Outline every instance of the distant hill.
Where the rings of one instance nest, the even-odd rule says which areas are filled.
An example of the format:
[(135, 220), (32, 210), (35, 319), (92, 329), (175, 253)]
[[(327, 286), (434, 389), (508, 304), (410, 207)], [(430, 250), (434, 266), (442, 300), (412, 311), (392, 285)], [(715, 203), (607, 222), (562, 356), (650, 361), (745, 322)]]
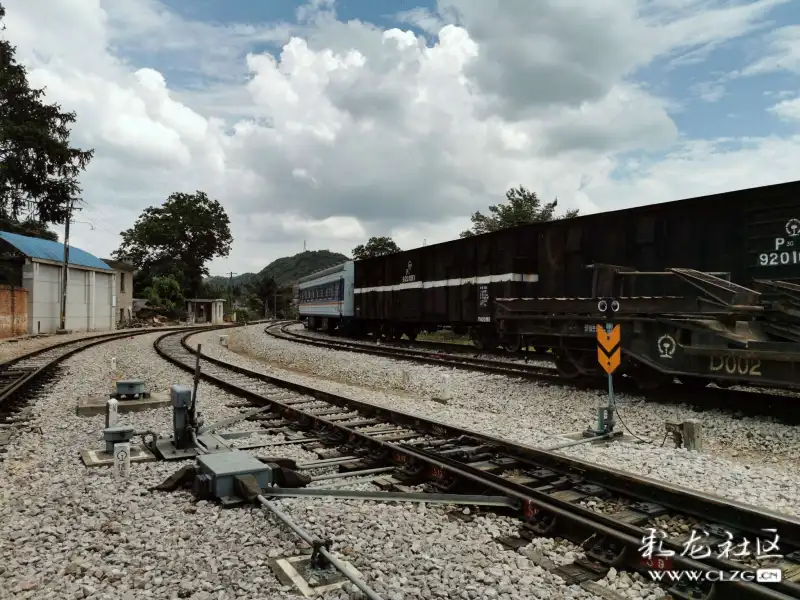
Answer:
[(274, 278), (279, 286), (293, 284), (299, 279), (313, 273), (350, 260), (347, 256), (326, 250), (304, 251), (291, 257), (285, 257), (277, 259), (260, 271), (258, 275), (266, 275)]
[[(346, 255), (325, 250), (302, 252), (293, 256), (279, 258), (264, 267), (258, 274), (250, 273), (244, 273), (233, 278), (234, 286), (247, 283), (258, 275), (264, 274), (270, 277), (274, 277), (279, 287), (292, 284), (302, 277), (327, 268), (350, 260)], [(210, 277), (207, 281), (224, 285), (228, 285), (228, 278), (222, 277)]]

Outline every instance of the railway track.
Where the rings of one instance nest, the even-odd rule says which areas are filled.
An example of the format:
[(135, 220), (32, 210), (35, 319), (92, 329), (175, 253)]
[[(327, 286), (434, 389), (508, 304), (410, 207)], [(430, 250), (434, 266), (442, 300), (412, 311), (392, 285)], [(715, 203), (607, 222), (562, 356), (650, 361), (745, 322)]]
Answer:
[(20, 414), (20, 409), (27, 393), (37, 386), (42, 384), (57, 365), (80, 351), (105, 343), (134, 336), (156, 333), (163, 331), (199, 331), (205, 327), (174, 327), (170, 328), (128, 330), (62, 342), (30, 352), (0, 364), (0, 423), (10, 423), (27, 419), (26, 414)]
[[(393, 339), (389, 341), (381, 340), (381, 344), (390, 347), (415, 348), (432, 352), (441, 352), (453, 354), (471, 354), (478, 357), (483, 356), (495, 356), (501, 359), (528, 360), (547, 362), (555, 361), (553, 355), (545, 349), (541, 350), (537, 348), (527, 350), (523, 349), (512, 352), (502, 348), (479, 348), (471, 343), (446, 342), (416, 339), (412, 340), (400, 339)], [(375, 338), (364, 337), (354, 339), (360, 342), (376, 346)], [(340, 337), (338, 331), (331, 333), (320, 331), (314, 332), (334, 338)]]
[(360, 352), (397, 359), (405, 359), (423, 363), (482, 371), (489, 373), (531, 378), (543, 381), (562, 382), (561, 378), (553, 367), (527, 364), (521, 361), (504, 361), (481, 358), (473, 351), (471, 356), (464, 352), (455, 354), (422, 350), (391, 345), (381, 345), (339, 340), (330, 340), (307, 336), (287, 328), (298, 323), (293, 321), (268, 324), (264, 331), (269, 335), (314, 346)]
[[(442, 354), (418, 350), (347, 341), (321, 339), (288, 329), (298, 322), (282, 321), (265, 326), (265, 333), (274, 337), (317, 347), (370, 354), (389, 358), (477, 371), (493, 374), (524, 378), (542, 383), (586, 389), (607, 390), (606, 381), (586, 379), (564, 379), (553, 367), (547, 366), (480, 358), (463, 354)], [(800, 424), (800, 397), (792, 394), (776, 393), (766, 389), (745, 390), (708, 387), (699, 389), (676, 383), (669, 384), (654, 390), (642, 391), (632, 379), (616, 377), (615, 382), (616, 391), (645, 397), (649, 400), (669, 404), (682, 403), (689, 404), (699, 410), (717, 409), (728, 412), (736, 412), (751, 416), (766, 416), (779, 418), (786, 423)]]
[[(286, 439), (279, 444), (296, 444), (316, 451), (325, 464), (350, 473), (391, 466), (394, 471), (380, 480), (386, 488), (402, 491), (421, 483), (438, 493), (475, 493), (505, 496), (512, 502), (505, 510), (522, 519), (518, 537), (498, 541), (512, 547), (520, 548), (536, 537), (561, 537), (583, 545), (586, 557), (552, 569), (568, 583), (586, 586), (604, 577), (610, 569), (644, 571), (656, 568), (683, 569), (706, 573), (731, 572), (767, 565), (782, 569), (783, 581), (771, 584), (749, 581), (714, 583), (704, 581), (665, 585), (672, 598), (734, 600), (800, 598), (800, 520), (525, 446), (401, 412), (372, 405), (283, 380), (202, 355), (201, 378), (259, 406), (268, 406), (270, 411), (257, 417), (266, 433), (282, 433)], [(193, 333), (178, 333), (161, 335), (153, 345), (160, 356), (184, 370), (194, 371), (198, 352), (186, 342)], [(780, 559), (772, 562), (736, 561), (729, 556), (720, 556), (720, 543), (748, 541), (753, 549), (758, 538), (761, 549), (776, 541), (770, 530), (778, 531)], [(687, 533), (663, 538), (661, 548), (675, 555), (660, 562), (642, 559), (642, 547), (647, 545), (649, 529), (668, 529), (668, 523), (682, 523)], [(696, 546), (718, 550), (709, 557), (692, 556), (695, 549), (689, 530), (709, 533)]]

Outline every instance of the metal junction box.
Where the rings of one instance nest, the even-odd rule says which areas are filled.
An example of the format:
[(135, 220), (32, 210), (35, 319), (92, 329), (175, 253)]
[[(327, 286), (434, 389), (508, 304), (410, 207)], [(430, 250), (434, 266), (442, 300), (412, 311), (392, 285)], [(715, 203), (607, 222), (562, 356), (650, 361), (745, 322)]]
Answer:
[(121, 380), (116, 382), (116, 393), (115, 395), (117, 399), (127, 399), (131, 398), (136, 399), (150, 397), (146, 390), (144, 381), (136, 379), (132, 379), (130, 380)]
[(234, 450), (227, 452), (201, 455), (197, 457), (198, 472), (194, 484), (194, 491), (196, 496), (210, 496), (217, 499), (236, 497), (235, 476), (253, 475), (262, 488), (268, 487), (273, 481), (272, 468), (245, 452)]

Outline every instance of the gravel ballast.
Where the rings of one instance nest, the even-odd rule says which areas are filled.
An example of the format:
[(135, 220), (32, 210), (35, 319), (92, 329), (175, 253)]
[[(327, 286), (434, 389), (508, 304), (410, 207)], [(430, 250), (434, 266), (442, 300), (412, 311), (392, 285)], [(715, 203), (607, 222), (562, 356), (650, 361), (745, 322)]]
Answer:
[[(111, 385), (110, 361), (115, 356), (120, 378), (144, 378), (152, 391), (166, 391), (171, 383), (191, 384), (191, 375), (167, 364), (151, 348), (157, 333), (97, 346), (66, 361), (58, 381), (32, 401), (34, 417), (9, 444), (0, 468), (0, 598), (90, 598), (94, 599), (177, 598), (209, 599), (240, 598), (300, 598), (292, 589), (279, 583), (268, 567), (270, 558), (301, 553), (305, 545), (264, 510), (248, 507), (223, 510), (210, 502), (193, 502), (189, 491), (165, 493), (147, 491), (186, 463), (133, 463), (131, 481), (116, 482), (108, 468), (84, 468), (78, 453), (85, 448), (102, 448), (103, 417), (76, 417), (74, 408), (78, 396), (102, 393)], [(471, 524), (451, 517), (455, 507), (347, 502), (333, 500), (291, 499), (277, 502), (301, 527), (333, 539), (333, 549), (362, 572), (367, 582), (389, 599), (457, 598), (478, 599), (568, 598), (594, 600), (598, 598), (536, 566), (523, 554), (506, 549), (491, 540), (515, 531), (515, 520), (493, 516), (478, 516)], [(239, 410), (226, 405), (240, 400), (201, 382), (198, 403), (207, 423), (238, 414)], [(120, 422), (168, 433), (171, 427), (171, 408), (120, 415)], [(641, 580), (613, 573), (603, 583), (633, 598), (656, 599), (655, 589)], [(537, 540), (523, 551), (537, 550), (557, 564), (572, 561), (578, 549), (549, 540)], [(295, 446), (284, 446), (276, 454), (304, 461), (316, 456)], [(352, 588), (326, 594), (327, 598), (357, 598)], [(254, 423), (241, 423), (228, 429), (253, 430)], [(206, 346), (219, 333), (208, 332)]]
[[(318, 348), (265, 335), (263, 324), (230, 331), (228, 349), (220, 345), (217, 336), (210, 332), (192, 336), (191, 343), (203, 343), (204, 352), (235, 364), (378, 405), (390, 407), (537, 447), (554, 445), (563, 440), (560, 435), (586, 429), (602, 399), (598, 393), (538, 384), (527, 380), (412, 363), (358, 353)], [(561, 450), (564, 454), (761, 507), (800, 516), (800, 507), (795, 499), (800, 496), (800, 440), (794, 428), (768, 419), (740, 418), (717, 411), (698, 412), (686, 406), (649, 403), (635, 397), (620, 396), (620, 412), (626, 426), (638, 436), (653, 441), (647, 444), (616, 443), (605, 445), (589, 444)], [(704, 452), (698, 453), (672, 447), (670, 439), (664, 440), (664, 421), (680, 421), (691, 418), (700, 420), (704, 427)], [(433, 401), (444, 374), (450, 375), (452, 398), (446, 405)]]

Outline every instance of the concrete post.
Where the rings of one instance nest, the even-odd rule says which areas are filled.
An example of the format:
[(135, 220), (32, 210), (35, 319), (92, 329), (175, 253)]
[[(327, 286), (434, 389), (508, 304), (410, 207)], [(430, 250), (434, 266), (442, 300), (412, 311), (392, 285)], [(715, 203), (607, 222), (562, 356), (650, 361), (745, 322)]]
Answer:
[(690, 451), (702, 452), (702, 426), (700, 422), (696, 420), (688, 420), (683, 422), (682, 426), (683, 430), (683, 442), (686, 449)]
[(106, 404), (106, 428), (115, 427), (118, 421), (118, 400), (114, 398), (110, 398)]

